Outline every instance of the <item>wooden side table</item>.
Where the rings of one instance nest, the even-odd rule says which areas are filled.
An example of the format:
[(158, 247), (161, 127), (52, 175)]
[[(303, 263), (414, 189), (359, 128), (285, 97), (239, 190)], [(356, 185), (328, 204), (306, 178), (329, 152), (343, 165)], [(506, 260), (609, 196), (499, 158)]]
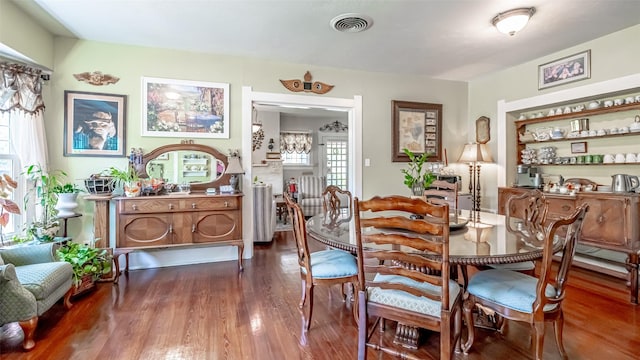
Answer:
[(117, 284), (119, 279), (120, 273), (119, 259), (121, 255), (125, 255), (125, 266), (124, 270), (127, 274), (129, 270), (129, 253), (135, 250), (124, 248), (115, 248), (113, 251), (113, 257), (114, 271), (115, 275), (113, 280), (114, 284)]
[(113, 196), (114, 195), (109, 194), (107, 195), (89, 195), (84, 197), (85, 200), (94, 201), (94, 239), (96, 239), (96, 247), (109, 247), (109, 235), (109, 203)]
[[(283, 196), (275, 196), (274, 201), (275, 199), (276, 205), (276, 215), (278, 216), (278, 220), (283, 221), (283, 225), (287, 223), (287, 208), (286, 203)], [(283, 219), (284, 216), (284, 221)]]

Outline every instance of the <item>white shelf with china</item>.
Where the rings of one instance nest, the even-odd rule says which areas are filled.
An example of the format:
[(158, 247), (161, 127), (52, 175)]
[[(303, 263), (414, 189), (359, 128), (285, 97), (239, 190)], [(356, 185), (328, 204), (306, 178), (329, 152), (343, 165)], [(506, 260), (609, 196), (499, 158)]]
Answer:
[[(571, 150), (572, 143), (585, 142), (585, 153), (571, 154), (570, 157), (593, 154), (602, 154), (606, 149), (604, 145), (607, 139), (615, 138), (620, 140), (620, 144), (628, 144), (636, 153), (640, 151), (637, 135), (640, 135), (640, 123), (634, 124), (632, 119), (640, 120), (640, 96), (626, 98), (628, 103), (613, 105), (607, 101), (607, 106), (603, 105), (604, 101), (590, 103), (585, 106), (565, 106), (562, 114), (546, 116), (541, 116), (545, 111), (539, 111), (530, 118), (514, 121), (515, 125), (517, 144), (517, 163), (541, 166), (559, 166), (612, 165), (640, 165), (638, 161), (619, 163), (568, 163), (563, 160), (547, 163), (535, 163), (523, 159), (523, 149), (535, 149), (556, 145), (560, 154)], [(569, 125), (565, 120), (577, 120), (586, 118), (591, 119), (591, 132), (571, 132), (565, 128)], [(587, 143), (595, 146), (595, 151), (587, 151)], [(553, 136), (551, 132), (561, 130), (561, 135)], [(563, 113), (570, 109), (571, 112)], [(552, 108), (549, 113), (554, 112)]]

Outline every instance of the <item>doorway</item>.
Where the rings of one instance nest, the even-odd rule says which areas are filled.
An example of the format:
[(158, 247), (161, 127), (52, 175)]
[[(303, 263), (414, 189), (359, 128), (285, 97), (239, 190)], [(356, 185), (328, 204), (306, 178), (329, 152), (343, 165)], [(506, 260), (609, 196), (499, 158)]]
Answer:
[[(242, 189), (251, 189), (253, 176), (252, 171), (252, 134), (252, 124), (253, 106), (257, 104), (314, 109), (325, 109), (337, 111), (343, 111), (348, 114), (347, 152), (348, 160), (348, 188), (354, 196), (361, 196), (362, 190), (362, 112), (362, 96), (356, 95), (352, 98), (336, 98), (320, 96), (257, 92), (253, 91), (251, 87), (243, 87), (242, 106), (242, 165), (245, 171), (242, 181)], [(253, 221), (254, 215), (252, 191), (245, 191), (243, 205), (243, 232), (245, 240), (245, 252), (247, 257), (252, 257), (253, 251)]]

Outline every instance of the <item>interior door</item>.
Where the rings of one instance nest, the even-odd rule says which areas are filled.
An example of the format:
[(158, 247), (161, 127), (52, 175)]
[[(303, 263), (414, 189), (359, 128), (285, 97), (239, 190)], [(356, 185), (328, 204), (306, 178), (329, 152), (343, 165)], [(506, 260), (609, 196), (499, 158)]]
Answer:
[(348, 139), (347, 134), (342, 135), (336, 134), (321, 135), (319, 158), (320, 170), (321, 174), (325, 175), (327, 185), (334, 185), (344, 189), (348, 189), (349, 180), (348, 145)]

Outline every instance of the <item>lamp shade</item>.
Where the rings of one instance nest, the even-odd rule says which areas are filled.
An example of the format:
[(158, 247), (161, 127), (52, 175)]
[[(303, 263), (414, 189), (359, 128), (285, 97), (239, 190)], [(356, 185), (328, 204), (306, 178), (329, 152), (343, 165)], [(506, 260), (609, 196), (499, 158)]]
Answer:
[(493, 162), (493, 160), (486, 144), (470, 143), (472, 144), (466, 144), (460, 157), (458, 162), (465, 163), (471, 163), (482, 162), (489, 163)]
[(225, 171), (225, 174), (244, 174), (244, 171), (240, 162), (240, 158), (235, 156), (230, 156), (228, 159), (228, 164)]
[(532, 15), (535, 13), (535, 8), (531, 7), (532, 8), (519, 8), (500, 13), (493, 18), (491, 22), (500, 32), (512, 36), (517, 32), (523, 29), (527, 24)]

